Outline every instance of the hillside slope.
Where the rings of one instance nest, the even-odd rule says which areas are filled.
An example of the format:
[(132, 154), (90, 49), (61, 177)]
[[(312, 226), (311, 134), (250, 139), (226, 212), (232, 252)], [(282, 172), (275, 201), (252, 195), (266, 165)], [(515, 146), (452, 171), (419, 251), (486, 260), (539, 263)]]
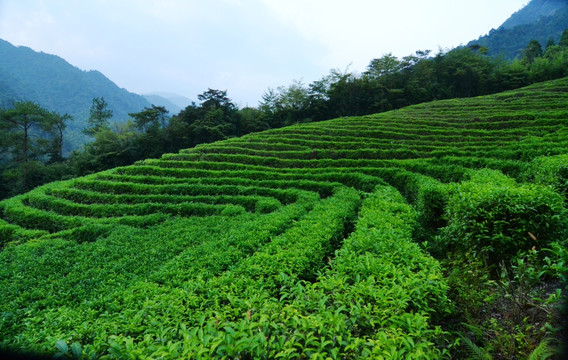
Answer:
[(538, 22), (543, 17), (553, 16), (555, 12), (567, 6), (568, 6), (568, 0), (532, 0), (524, 7), (509, 17), (501, 26), (506, 29), (512, 29), (520, 25), (530, 24)]
[(4, 40), (0, 39), (0, 106), (6, 106), (15, 101), (33, 101), (51, 111), (56, 111), (62, 114), (68, 113), (74, 117), (74, 121), (68, 125), (70, 132), (78, 133), (86, 124), (93, 97), (104, 97), (113, 113), (113, 120), (118, 121), (125, 121), (128, 117), (128, 113), (141, 111), (145, 106), (150, 106), (149, 102), (141, 96), (120, 88), (98, 71), (83, 71), (73, 66), (60, 57), (36, 51), (26, 47), (17, 47)]
[[(418, 245), (418, 241), (437, 239), (438, 250), (475, 252), (487, 262), (508, 260), (508, 252), (547, 246), (566, 235), (565, 171), (547, 172), (548, 158), (568, 166), (568, 78), (496, 95), (423, 104), (381, 114), (291, 126), (209, 144), (65, 182), (53, 183), (0, 203), (0, 285), (3, 300), (0, 304), (0, 348), (53, 353), (81, 350), (84, 356), (170, 358), (341, 358), (384, 357), (426, 359), (451, 357), (452, 334), (446, 332), (449, 317), (460, 318), (448, 297), (456, 285), (444, 276), (439, 261)], [(517, 351), (531, 352), (537, 346), (519, 337)], [(511, 222), (510, 228), (483, 230), (487, 224), (501, 224)], [(460, 235), (461, 221), (473, 226), (470, 233)], [(481, 239), (491, 239), (495, 254)], [(432, 232), (442, 237), (424, 238)], [(472, 208), (460, 213), (465, 204)]]
[(492, 56), (501, 56), (509, 60), (520, 57), (522, 51), (532, 39), (536, 39), (544, 49), (550, 38), (557, 44), (564, 30), (568, 29), (568, 1), (564, 0), (532, 0), (527, 6), (515, 13), (497, 29), (492, 29), (488, 34), (468, 43), (468, 46), (475, 45), (485, 46), (489, 51), (488, 54)]

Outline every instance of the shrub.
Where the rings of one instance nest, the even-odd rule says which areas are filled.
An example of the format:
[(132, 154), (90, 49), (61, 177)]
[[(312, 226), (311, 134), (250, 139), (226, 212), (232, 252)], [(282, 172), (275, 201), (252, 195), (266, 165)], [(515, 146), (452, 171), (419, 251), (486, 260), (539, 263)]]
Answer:
[(474, 255), (481, 256), (488, 265), (493, 266), (503, 262), (508, 262), (517, 252), (545, 246), (552, 241), (563, 238), (566, 234), (567, 219), (562, 197), (548, 187), (530, 184), (519, 185), (513, 180), (495, 171), (483, 170), (472, 176), (471, 180), (454, 186), (451, 191), (445, 216), (449, 225), (442, 229), (438, 241), (449, 249), (464, 252), (472, 251)]
[(255, 207), (255, 211), (259, 213), (264, 214), (270, 213), (276, 210), (282, 206), (282, 204), (277, 199), (269, 198), (261, 198), (261, 199), (257, 201)]
[(529, 167), (524, 174), (524, 180), (534, 182), (539, 184), (551, 186), (556, 191), (566, 198), (568, 197), (568, 155), (556, 155), (558, 156), (537, 157), (531, 162)]
[[(79, 243), (96, 241), (99, 238), (108, 236), (112, 230), (112, 225), (104, 224), (92, 223), (70, 230), (68, 234), (66, 234), (65, 238)], [(58, 236), (62, 236), (61, 232)]]
[(241, 206), (229, 204), (229, 205), (224, 206), (226, 207), (221, 211), (220, 215), (223, 216), (238, 216), (243, 214), (247, 211)]
[(441, 228), (448, 225), (444, 215), (448, 199), (448, 186), (434, 179), (423, 176), (420, 176), (417, 182), (418, 187), (416, 197), (415, 207), (418, 213), (418, 221), (420, 226), (416, 228), (415, 235), (415, 239), (420, 241), (425, 240), (429, 240)]

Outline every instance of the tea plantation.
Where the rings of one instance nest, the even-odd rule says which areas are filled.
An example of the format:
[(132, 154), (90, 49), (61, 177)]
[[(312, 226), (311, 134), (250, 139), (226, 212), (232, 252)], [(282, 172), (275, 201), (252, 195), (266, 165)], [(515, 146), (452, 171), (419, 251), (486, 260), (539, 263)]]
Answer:
[[(381, 114), (290, 126), (209, 144), (76, 179), (49, 184), (0, 203), (0, 348), (69, 358), (172, 359), (428, 359), (473, 357), (473, 353), (495, 357), (552, 352), (562, 332), (555, 323), (568, 264), (566, 198), (568, 194), (568, 78), (491, 96), (433, 102)], [(500, 321), (493, 315), (505, 313), (509, 321)], [(533, 299), (538, 291), (546, 299)]]

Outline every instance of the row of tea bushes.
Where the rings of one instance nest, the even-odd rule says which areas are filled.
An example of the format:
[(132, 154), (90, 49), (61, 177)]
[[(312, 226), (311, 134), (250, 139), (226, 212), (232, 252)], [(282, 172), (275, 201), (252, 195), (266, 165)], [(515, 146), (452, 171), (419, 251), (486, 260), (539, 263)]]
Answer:
[[(355, 231), (348, 236), (328, 268), (312, 281), (298, 281), (297, 276), (285, 264), (280, 274), (273, 273), (280, 286), (269, 286), (269, 294), (258, 292), (259, 286), (247, 286), (244, 294), (239, 294), (240, 285), (228, 286), (234, 274), (242, 273), (239, 269), (226, 275), (222, 295), (226, 300), (214, 302), (223, 304), (209, 316), (197, 316), (194, 326), (177, 326), (171, 321), (160, 328), (161, 333), (178, 340), (160, 339), (157, 324), (150, 324), (142, 340), (126, 336), (115, 336), (109, 344), (109, 351), (114, 359), (128, 356), (201, 359), (210, 358), (246, 358), (285, 359), (300, 358), (323, 359), (362, 358), (405, 358), (422, 359), (441, 358), (447, 356), (444, 346), (448, 335), (433, 324), (435, 317), (442, 317), (452, 309), (446, 295), (447, 289), (438, 262), (426, 254), (412, 241), (411, 236), (415, 222), (415, 212), (393, 188), (381, 187), (364, 201)], [(146, 303), (149, 309), (169, 300), (181, 304), (153, 287), (149, 292), (156, 298)], [(255, 262), (252, 256), (243, 268), (247, 273), (250, 265)], [(240, 280), (253, 285), (248, 275)], [(271, 262), (262, 262), (266, 267)]]

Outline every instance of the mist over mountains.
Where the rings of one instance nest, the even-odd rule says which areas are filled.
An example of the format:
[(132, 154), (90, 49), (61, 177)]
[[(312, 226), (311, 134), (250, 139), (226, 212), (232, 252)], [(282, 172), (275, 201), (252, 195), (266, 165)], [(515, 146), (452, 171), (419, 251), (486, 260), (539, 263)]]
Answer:
[(21, 46), (17, 47), (6, 41), (0, 39), (0, 104), (5, 105), (14, 101), (29, 100), (34, 101), (49, 110), (72, 115), (75, 119), (74, 127), (70, 123), (70, 127), (80, 128), (88, 117), (89, 109), (94, 97), (105, 97), (114, 115), (114, 119), (118, 121), (127, 119), (129, 112), (138, 111), (151, 104), (140, 95), (129, 92), (125, 89), (119, 87), (104, 75), (96, 70), (84, 71), (70, 64), (58, 56), (35, 51), (27, 47)]
[(146, 100), (152, 104), (165, 107), (171, 114), (177, 114), (186, 107), (191, 104), (191, 100), (183, 96), (177, 94), (166, 92), (154, 92), (152, 93), (143, 95)]

